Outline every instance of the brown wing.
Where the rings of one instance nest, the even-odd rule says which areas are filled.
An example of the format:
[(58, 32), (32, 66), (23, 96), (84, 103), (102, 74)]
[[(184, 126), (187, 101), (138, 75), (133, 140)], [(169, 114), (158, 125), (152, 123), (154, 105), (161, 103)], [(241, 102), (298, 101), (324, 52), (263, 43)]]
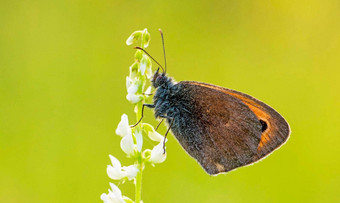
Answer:
[(174, 117), (174, 123), (171, 130), (185, 150), (200, 163), (205, 170), (210, 174), (215, 174), (229, 171), (236, 168), (252, 163), (254, 158), (257, 154), (257, 150), (260, 142), (262, 130), (262, 124), (251, 109), (239, 99), (218, 89), (205, 86), (200, 83), (188, 82), (181, 82), (176, 85), (177, 91), (176, 95), (172, 99), (174, 112), (169, 112), (169, 116)]
[(204, 83), (196, 82), (184, 82), (190, 84), (208, 88), (223, 92), (239, 99), (251, 109), (251, 110), (261, 122), (264, 128), (261, 136), (261, 140), (259, 144), (257, 150), (257, 154), (253, 158), (254, 162), (268, 155), (273, 151), (285, 143), (288, 138), (290, 133), (290, 129), (289, 125), (281, 115), (272, 108), (264, 103), (246, 94), (236, 91), (213, 85)]

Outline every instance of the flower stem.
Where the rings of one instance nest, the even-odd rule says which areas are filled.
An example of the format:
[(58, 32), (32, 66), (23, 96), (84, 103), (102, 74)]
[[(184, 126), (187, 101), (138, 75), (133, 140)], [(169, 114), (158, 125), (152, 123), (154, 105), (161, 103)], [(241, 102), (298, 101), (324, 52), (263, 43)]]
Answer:
[[(142, 156), (141, 152), (138, 152), (138, 167), (139, 171), (136, 176), (135, 189), (135, 203), (140, 203), (141, 201), (142, 184), (142, 180), (143, 164)], [(136, 111), (137, 120), (139, 120), (140, 119), (142, 115), (141, 110), (142, 112), (142, 102), (139, 102), (137, 105), (137, 113)], [(138, 126), (136, 126), (138, 130), (141, 130), (141, 123), (139, 123)]]
[(141, 159), (139, 159), (138, 162), (139, 162), (138, 166), (139, 168), (139, 172), (137, 173), (135, 187), (135, 203), (140, 203), (141, 201), (142, 182), (142, 176), (143, 168), (143, 164)]
[[(144, 166), (143, 163), (143, 159), (141, 151), (140, 151), (138, 155), (138, 167), (139, 171), (136, 176), (135, 189), (135, 203), (140, 203), (141, 201), (142, 183), (142, 174)], [(137, 104), (137, 112), (136, 110), (137, 122), (142, 116), (143, 101), (142, 101)], [(142, 122), (140, 122), (136, 127), (138, 131), (142, 131)], [(141, 39), (141, 47), (144, 48), (144, 34), (143, 32)], [(142, 73), (139, 77), (144, 81), (145, 81), (145, 76), (142, 75)], [(140, 91), (139, 94), (142, 94), (143, 92), (143, 88), (137, 91)]]

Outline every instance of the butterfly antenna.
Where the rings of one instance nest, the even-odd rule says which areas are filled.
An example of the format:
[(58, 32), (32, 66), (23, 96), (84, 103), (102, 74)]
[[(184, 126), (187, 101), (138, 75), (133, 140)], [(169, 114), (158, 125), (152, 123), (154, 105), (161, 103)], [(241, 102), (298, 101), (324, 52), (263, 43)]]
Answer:
[(142, 48), (137, 46), (138, 47), (135, 47), (133, 48), (141, 50), (146, 54), (156, 63), (160, 66), (163, 72), (164, 72), (164, 70), (163, 66), (159, 63), (147, 52)]
[(161, 29), (159, 29), (159, 31), (161, 35), (163, 48), (164, 60), (165, 65), (165, 69), (164, 73), (166, 73), (167, 67), (166, 63), (166, 59), (165, 46), (163, 33)]

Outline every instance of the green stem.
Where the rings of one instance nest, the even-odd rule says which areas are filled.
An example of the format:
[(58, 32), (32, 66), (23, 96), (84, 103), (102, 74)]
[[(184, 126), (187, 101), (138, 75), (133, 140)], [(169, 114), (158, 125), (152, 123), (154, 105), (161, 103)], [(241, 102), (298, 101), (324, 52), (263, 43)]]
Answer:
[[(138, 152), (138, 167), (139, 171), (136, 176), (135, 189), (135, 203), (140, 203), (141, 201), (142, 183), (142, 174), (144, 166), (143, 165), (143, 160), (141, 152)], [(142, 101), (137, 104), (137, 110), (136, 114), (137, 118), (137, 121), (141, 118), (142, 114), (143, 101)], [(140, 122), (136, 127), (138, 131), (142, 131), (142, 122)], [(144, 48), (143, 38), (144, 39), (143, 35), (142, 34), (141, 41), (141, 47)], [(139, 91), (140, 95), (142, 93), (142, 89), (140, 93)], [(141, 74), (139, 77), (143, 77)]]
[[(142, 179), (143, 165), (141, 152), (138, 152), (138, 167), (139, 171), (136, 176), (135, 189), (135, 203), (140, 203), (141, 201), (142, 182)], [(141, 116), (142, 102), (141, 102), (137, 104), (137, 110), (136, 114), (137, 116), (137, 120), (139, 120)], [(137, 130), (141, 130), (141, 123), (136, 126)]]
[(139, 172), (137, 173), (135, 187), (135, 203), (140, 203), (141, 201), (142, 182), (142, 175), (143, 169), (143, 165), (141, 157), (140, 157), (138, 161), (139, 162), (138, 164)]

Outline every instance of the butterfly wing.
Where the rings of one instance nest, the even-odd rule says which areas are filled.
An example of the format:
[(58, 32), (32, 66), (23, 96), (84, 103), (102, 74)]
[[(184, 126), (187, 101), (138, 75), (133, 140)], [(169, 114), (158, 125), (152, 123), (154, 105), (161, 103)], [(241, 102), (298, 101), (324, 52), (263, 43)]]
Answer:
[[(266, 105), (247, 95), (220, 87), (203, 83), (185, 81), (176, 84), (177, 92), (172, 101), (174, 101), (174, 112), (169, 112), (169, 116), (174, 117), (174, 123), (171, 129), (179, 142), (188, 153), (198, 161), (209, 174), (216, 174), (229, 171), (242, 166), (247, 165), (261, 158), (271, 152), (269, 146), (270, 141), (262, 141), (263, 137), (262, 130), (264, 126), (260, 119), (267, 123), (267, 128), (264, 132), (271, 130), (272, 126), (270, 118), (272, 112), (267, 113), (263, 113), (263, 117), (258, 117), (256, 113), (262, 112), (260, 106)], [(251, 101), (258, 105), (253, 107)], [(266, 137), (271, 138), (271, 133)], [(247, 98), (242, 100), (241, 97)], [(269, 107), (272, 111), (276, 112)], [(240, 95), (239, 97), (234, 95)]]
[(289, 137), (290, 133), (290, 129), (289, 125), (283, 117), (279, 113), (269, 106), (253, 97), (243, 93), (233, 90), (213, 85), (204, 83), (196, 82), (188, 82), (191, 84), (218, 90), (230, 95), (239, 99), (249, 107), (253, 111), (256, 116), (261, 122), (264, 128), (261, 135), (261, 139), (260, 143), (258, 147), (256, 156), (254, 156), (253, 161), (256, 161), (266, 156), (286, 142)]

